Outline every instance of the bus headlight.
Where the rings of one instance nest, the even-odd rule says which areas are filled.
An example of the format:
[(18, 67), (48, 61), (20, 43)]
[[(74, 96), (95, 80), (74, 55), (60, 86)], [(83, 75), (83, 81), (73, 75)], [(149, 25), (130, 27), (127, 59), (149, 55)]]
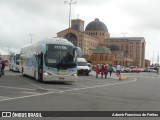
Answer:
[(47, 71), (46, 73), (45, 71), (44, 76), (48, 76)]
[(77, 76), (77, 74), (75, 73), (70, 76)]
[(44, 72), (44, 74), (45, 76), (52, 75), (52, 74), (48, 72)]

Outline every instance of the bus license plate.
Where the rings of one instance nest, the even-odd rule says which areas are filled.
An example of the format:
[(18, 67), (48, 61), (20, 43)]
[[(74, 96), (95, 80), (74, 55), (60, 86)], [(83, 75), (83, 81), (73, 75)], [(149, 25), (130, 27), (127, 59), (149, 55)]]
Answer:
[(64, 78), (60, 77), (59, 80), (64, 80)]

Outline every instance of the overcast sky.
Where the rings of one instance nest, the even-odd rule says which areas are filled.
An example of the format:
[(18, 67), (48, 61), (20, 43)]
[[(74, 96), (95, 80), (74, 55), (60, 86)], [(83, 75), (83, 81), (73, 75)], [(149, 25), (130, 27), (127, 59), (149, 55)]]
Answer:
[[(157, 55), (160, 50), (160, 33), (159, 35), (160, 29), (160, 0), (72, 0), (78, 3), (72, 6), (72, 10), (71, 19), (76, 19), (79, 14), (79, 18), (85, 21), (85, 27), (90, 22), (97, 18), (104, 23), (105, 23), (112, 38), (113, 37), (123, 37), (122, 33), (127, 32), (126, 37), (144, 37), (146, 41), (146, 58), (152, 60), (153, 56), (153, 50), (154, 52), (154, 57), (155, 63), (157, 60)], [(33, 34), (33, 41), (37, 41), (44, 38), (51, 37), (55, 37), (57, 32), (61, 31), (68, 28), (69, 10), (69, 5), (63, 3), (66, 0), (0, 0), (0, 49), (7, 50), (7, 45), (11, 48), (16, 48), (18, 49), (25, 45), (30, 43), (32, 38), (27, 34)]]

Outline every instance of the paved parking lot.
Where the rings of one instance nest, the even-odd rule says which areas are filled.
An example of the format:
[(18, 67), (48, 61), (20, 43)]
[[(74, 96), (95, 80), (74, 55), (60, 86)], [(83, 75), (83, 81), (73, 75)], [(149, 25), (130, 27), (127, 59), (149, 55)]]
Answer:
[(32, 78), (28, 77), (23, 77), (20, 72), (15, 72), (7, 70), (6, 70), (5, 74), (0, 80), (0, 101), (11, 100), (23, 98), (38, 96), (47, 94), (58, 93), (73, 91), (81, 90), (85, 89), (89, 89), (94, 88), (106, 86), (108, 85), (121, 84), (121, 82), (120, 82), (114, 77), (106, 79), (104, 78), (95, 78), (94, 73), (90, 74), (90, 76), (84, 76), (82, 75), (78, 76), (78, 81), (72, 84), (63, 83), (59, 82), (60, 83), (55, 82), (51, 82), (41, 83), (37, 81)]
[(160, 106), (160, 98), (159, 93), (160, 89), (159, 84), (160, 86), (160, 79), (159, 81), (160, 76), (153, 73), (124, 73), (123, 75), (130, 77), (128, 80), (120, 81), (114, 76), (111, 78), (106, 79), (96, 78), (94, 74), (87, 76), (78, 76), (78, 81), (72, 84), (49, 82), (45, 83), (41, 83), (29, 77), (23, 77), (20, 73), (9, 71), (7, 69), (4, 76), (0, 78), (0, 111), (116, 111), (146, 111), (146, 110), (150, 111), (159, 110)]

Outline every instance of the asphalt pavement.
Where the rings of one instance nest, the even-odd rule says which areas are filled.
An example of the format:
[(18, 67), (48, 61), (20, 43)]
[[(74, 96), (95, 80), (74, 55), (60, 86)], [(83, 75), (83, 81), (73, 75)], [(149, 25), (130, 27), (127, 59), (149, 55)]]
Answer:
[[(73, 84), (60, 83), (54, 82), (41, 83), (29, 77), (24, 77), (19, 73), (6, 70), (5, 75), (0, 78), (0, 110), (3, 111), (160, 111), (160, 95), (159, 93), (160, 89), (159, 84), (160, 86), (160, 76), (153, 73), (123, 73), (122, 75), (126, 76), (130, 79), (123, 81), (118, 80), (115, 73), (113, 73), (113, 76), (106, 79), (104, 78), (96, 78), (94, 72), (91, 72), (89, 76), (82, 76), (84, 75), (78, 76), (77, 82)], [(76, 118), (65, 118), (68, 119), (85, 119), (89, 120), (89, 117), (85, 118), (80, 117)], [(64, 118), (58, 117), (53, 119), (66, 119)], [(107, 118), (99, 118), (95, 117), (94, 119), (105, 119)], [(124, 120), (128, 118), (121, 117), (120, 119)], [(117, 119), (112, 117), (107, 119)], [(131, 119), (136, 120), (133, 116)], [(152, 119), (157, 119), (156, 117)]]

